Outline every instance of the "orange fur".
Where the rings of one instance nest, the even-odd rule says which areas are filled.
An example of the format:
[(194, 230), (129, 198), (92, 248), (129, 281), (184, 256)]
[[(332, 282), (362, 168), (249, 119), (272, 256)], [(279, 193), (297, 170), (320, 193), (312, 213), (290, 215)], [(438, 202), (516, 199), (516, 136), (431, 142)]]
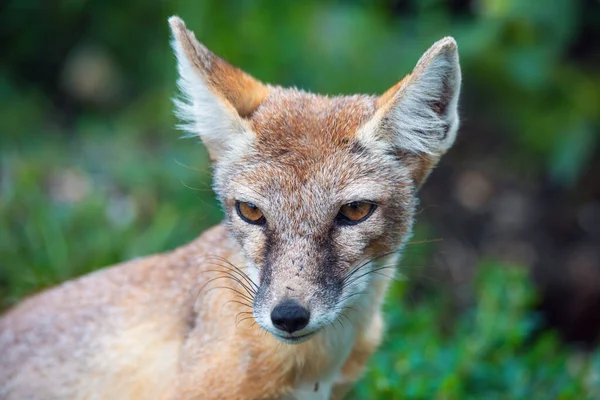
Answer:
[[(357, 379), (380, 342), (383, 330), (381, 307), (390, 279), (386, 274), (368, 274), (395, 262), (410, 233), (416, 204), (415, 193), (442, 154), (451, 146), (457, 126), (456, 107), (460, 77), (455, 43), (450, 39), (439, 41), (425, 55), (412, 73), (380, 97), (361, 95), (329, 98), (291, 89), (265, 85), (211, 53), (197, 41), (179, 18), (170, 18), (185, 100), (179, 103), (192, 131), (203, 139), (215, 163), (215, 187), (227, 214), (226, 222), (207, 231), (192, 242), (173, 251), (124, 263), (92, 273), (27, 299), (0, 318), (0, 398), (7, 399), (309, 399), (342, 398)], [(299, 341), (288, 343), (297, 336), (281, 336), (267, 318), (276, 303), (290, 298), (310, 310), (311, 322)], [(338, 221), (340, 206), (357, 201), (377, 203), (367, 221), (347, 226)], [(238, 201), (256, 203), (268, 222), (260, 227), (243, 221), (234, 211)], [(414, 122), (401, 112), (417, 109)]]
[[(94, 382), (76, 393), (82, 398), (237, 399), (276, 399), (290, 393), (299, 382), (317, 382), (336, 360), (331, 360), (325, 346), (318, 338), (298, 345), (283, 344), (248, 321), (240, 321), (239, 313), (247, 311), (247, 307), (231, 301), (244, 301), (232, 290), (214, 290), (221, 285), (207, 282), (228, 272), (227, 268), (218, 264), (217, 256), (239, 263), (239, 248), (230, 238), (223, 225), (218, 225), (189, 244), (171, 252), (134, 261), (97, 272), (31, 298), (6, 314), (1, 321), (0, 330), (6, 334), (9, 330), (15, 334), (11, 347), (26, 347), (25, 336), (36, 335), (36, 347), (23, 349), (20, 359), (11, 360), (15, 367), (29, 358), (43, 355), (43, 347), (58, 339), (44, 334), (52, 325), (60, 326), (62, 331), (72, 331), (70, 324), (84, 324), (91, 306), (100, 332), (86, 331), (89, 327), (82, 326), (73, 335), (95, 334), (99, 336), (93, 348), (86, 350), (90, 365), (87, 377)], [(381, 326), (376, 326), (360, 336), (352, 357), (348, 361), (348, 382), (357, 378), (355, 356), (363, 366), (366, 356), (377, 345), (368, 338), (378, 336)], [(122, 320), (112, 322), (109, 315), (98, 315), (103, 308), (118, 314)], [(36, 367), (31, 370), (12, 371), (17, 375), (34, 374)], [(69, 348), (60, 349), (61, 357), (69, 357)], [(242, 286), (231, 283), (231, 289), (243, 291)], [(56, 316), (46, 320), (42, 315), (49, 312)], [(113, 371), (109, 376), (104, 369), (108, 364)], [(36, 386), (32, 381), (31, 388), (35, 394)], [(118, 329), (118, 336), (108, 334)]]
[(270, 90), (259, 81), (215, 55), (198, 42), (196, 41), (193, 33), (187, 31), (182, 21), (175, 21), (172, 26), (181, 40), (180, 42), (186, 54), (190, 55), (190, 57), (198, 71), (204, 71), (212, 90), (216, 95), (221, 96), (243, 117), (250, 116), (254, 111), (262, 102)]

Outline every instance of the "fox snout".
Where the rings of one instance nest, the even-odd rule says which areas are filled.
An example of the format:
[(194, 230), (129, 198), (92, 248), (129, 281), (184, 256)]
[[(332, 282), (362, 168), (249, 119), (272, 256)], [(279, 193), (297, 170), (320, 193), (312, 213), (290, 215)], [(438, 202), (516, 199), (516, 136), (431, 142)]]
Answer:
[[(279, 262), (276, 266), (266, 265), (262, 267), (260, 284), (254, 299), (254, 317), (259, 325), (282, 341), (290, 343), (296, 343), (311, 336), (319, 331), (333, 317), (331, 314), (341, 293), (341, 286), (332, 281), (336, 279), (326, 273), (327, 268), (323, 267), (304, 265), (291, 268), (283, 268)], [(336, 268), (328, 268), (332, 270)]]
[[(327, 312), (323, 310), (323, 301), (305, 301), (299, 298), (295, 298), (287, 297), (273, 302), (266, 300), (262, 300), (255, 301), (254, 316), (257, 322), (266, 330), (278, 339), (286, 343), (299, 343), (308, 339), (321, 330), (325, 326), (324, 321), (328, 321)], [(269, 305), (270, 303), (275, 303), (270, 309)], [(322, 299), (312, 299), (315, 300), (324, 300)]]
[(271, 315), (271, 321), (274, 326), (275, 327), (280, 330), (291, 334), (304, 328), (308, 325), (310, 318), (310, 312), (297, 301), (292, 299), (285, 299), (273, 308)]

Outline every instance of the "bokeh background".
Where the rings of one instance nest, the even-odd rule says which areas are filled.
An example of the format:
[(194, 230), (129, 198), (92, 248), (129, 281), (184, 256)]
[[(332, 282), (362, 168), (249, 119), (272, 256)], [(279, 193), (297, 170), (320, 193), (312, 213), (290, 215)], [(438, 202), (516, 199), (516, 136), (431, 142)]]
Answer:
[(408, 247), (386, 307), (389, 330), (385, 342), (352, 395), (355, 399), (600, 399), (600, 351), (596, 350), (600, 321), (600, 2), (596, 0), (469, 0), (285, 1), (1, 0), (0, 11), (0, 311), (38, 290), (115, 262), (173, 248), (188, 241), (222, 218), (210, 186), (209, 166), (203, 146), (192, 139), (180, 139), (172, 109), (176, 75), (166, 19), (178, 13), (210, 49), (264, 81), (330, 94), (381, 93), (411, 70), (421, 54), (438, 38), (452, 34), (458, 42), (464, 79), (461, 102), (462, 126), (457, 142), (425, 185), (414, 239)]

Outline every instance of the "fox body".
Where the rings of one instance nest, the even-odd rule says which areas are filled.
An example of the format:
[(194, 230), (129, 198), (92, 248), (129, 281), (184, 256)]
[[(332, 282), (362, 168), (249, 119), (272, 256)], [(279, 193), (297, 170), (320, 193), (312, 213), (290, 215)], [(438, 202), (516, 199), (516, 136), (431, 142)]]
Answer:
[(0, 399), (340, 399), (358, 378), (381, 339), (383, 328), (380, 308), (400, 250), (410, 235), (417, 191), (437, 161), (453, 143), (458, 126), (457, 105), (461, 78), (456, 45), (452, 38), (441, 39), (425, 53), (411, 74), (380, 96), (365, 95), (328, 97), (264, 84), (206, 50), (177, 16), (170, 18), (183, 98), (177, 102), (178, 115), (186, 122), (185, 129), (204, 141), (214, 165), (214, 186), (226, 212), (226, 220), (192, 242), (168, 253), (146, 257), (101, 270), (29, 298), (0, 319)]

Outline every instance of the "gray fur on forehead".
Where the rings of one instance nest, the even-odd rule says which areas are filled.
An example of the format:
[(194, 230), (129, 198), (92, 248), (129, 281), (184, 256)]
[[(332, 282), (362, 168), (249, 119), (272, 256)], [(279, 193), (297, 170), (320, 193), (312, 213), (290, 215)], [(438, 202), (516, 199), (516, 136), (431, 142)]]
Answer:
[(408, 170), (390, 156), (375, 155), (368, 153), (353, 153), (349, 150), (340, 150), (336, 153), (313, 158), (306, 154), (290, 153), (267, 161), (261, 160), (258, 152), (250, 156), (255, 162), (240, 162), (240, 169), (217, 180), (217, 187), (227, 196), (256, 203), (267, 216), (271, 223), (284, 229), (294, 229), (298, 232), (303, 232), (305, 228), (313, 232), (319, 227), (327, 228), (343, 204), (352, 201), (369, 201), (380, 202), (387, 207), (398, 207), (398, 211), (410, 208), (410, 201), (414, 192)]

